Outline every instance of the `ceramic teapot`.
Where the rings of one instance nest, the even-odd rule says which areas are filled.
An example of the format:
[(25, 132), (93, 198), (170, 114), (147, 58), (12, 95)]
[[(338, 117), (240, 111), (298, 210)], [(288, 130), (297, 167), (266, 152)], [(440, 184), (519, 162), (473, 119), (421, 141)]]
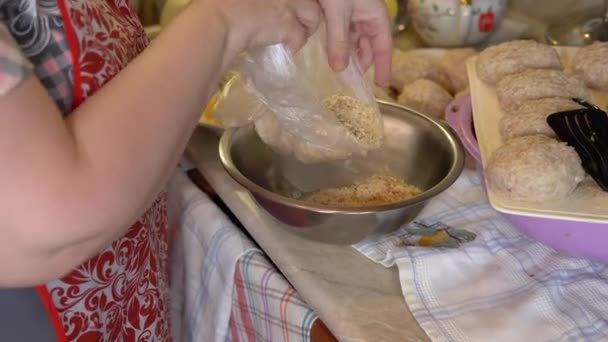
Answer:
[(481, 43), (490, 35), (499, 24), (503, 17), (506, 7), (506, 0), (408, 0), (408, 10), (412, 24), (417, 32), (424, 41), (431, 46), (440, 47), (448, 47), (469, 46)]

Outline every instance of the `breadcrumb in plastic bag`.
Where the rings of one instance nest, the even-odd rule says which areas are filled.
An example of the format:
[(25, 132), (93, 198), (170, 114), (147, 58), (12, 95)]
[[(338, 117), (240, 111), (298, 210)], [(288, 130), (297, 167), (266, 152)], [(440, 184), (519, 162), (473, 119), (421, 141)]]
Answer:
[(323, 39), (323, 30), (318, 30), (298, 53), (292, 54), (285, 45), (280, 44), (249, 52), (243, 55), (236, 69), (242, 76), (240, 88), (235, 88), (235, 94), (241, 94), (245, 89), (250, 95), (242, 96), (242, 103), (251, 103), (254, 96), (263, 105), (263, 109), (251, 104), (246, 105), (242, 112), (235, 110), (215, 111), (219, 121), (233, 127), (253, 121), (257, 133), (264, 142), (279, 153), (293, 156), (301, 162), (312, 163), (347, 159), (354, 156), (361, 156), (382, 146), (383, 142), (383, 122), (377, 103), (354, 54), (351, 55), (349, 66), (343, 72), (337, 73), (330, 68)]

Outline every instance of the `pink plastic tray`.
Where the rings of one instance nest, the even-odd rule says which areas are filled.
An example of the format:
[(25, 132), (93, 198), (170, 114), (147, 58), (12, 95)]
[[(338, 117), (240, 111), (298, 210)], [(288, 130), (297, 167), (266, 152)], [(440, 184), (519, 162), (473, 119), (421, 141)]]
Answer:
[[(511, 215), (503, 214), (513, 225), (526, 235), (559, 251), (572, 256), (582, 257), (608, 264), (608, 224), (590, 223), (575, 221), (541, 218), (519, 215)], [(459, 137), (468, 153), (476, 162), (478, 171), (483, 175), (483, 170), (480, 153), (473, 127), (472, 108), (470, 96), (464, 96), (455, 99), (446, 109), (446, 120)]]

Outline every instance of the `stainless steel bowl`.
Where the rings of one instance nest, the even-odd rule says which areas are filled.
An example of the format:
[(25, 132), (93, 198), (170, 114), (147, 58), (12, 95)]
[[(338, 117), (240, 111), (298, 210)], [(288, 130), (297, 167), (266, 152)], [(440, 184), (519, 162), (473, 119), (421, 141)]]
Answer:
[[(219, 146), (221, 162), (231, 177), (252, 193), (256, 201), (285, 228), (303, 237), (332, 244), (353, 244), (371, 235), (391, 232), (414, 219), (424, 206), (426, 202), (446, 189), (459, 177), (464, 164), (464, 152), (459, 140), (445, 123), (414, 111), (394, 104), (379, 102), (384, 119), (386, 143), (384, 148), (360, 162), (361, 167), (354, 172), (342, 162), (317, 165), (303, 165), (275, 153), (260, 140), (251, 126), (227, 130), (223, 133)], [(400, 174), (406, 181), (419, 187), (423, 192), (414, 198), (394, 204), (361, 208), (342, 208), (318, 206), (293, 198), (294, 191), (308, 191), (346, 182), (364, 169), (387, 164), (391, 170)]]

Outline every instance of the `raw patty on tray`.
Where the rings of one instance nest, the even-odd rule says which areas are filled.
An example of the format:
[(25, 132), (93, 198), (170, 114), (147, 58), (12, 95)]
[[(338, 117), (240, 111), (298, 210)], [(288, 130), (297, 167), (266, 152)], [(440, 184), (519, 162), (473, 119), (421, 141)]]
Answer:
[(526, 101), (515, 109), (506, 112), (507, 115), (519, 115), (542, 114), (549, 114), (569, 110), (577, 109), (582, 107), (581, 105), (569, 98), (552, 97), (544, 98)]
[(507, 76), (499, 82), (496, 87), (496, 91), (499, 103), (502, 109), (507, 112), (511, 112), (527, 101), (532, 100), (550, 97), (571, 98), (580, 98), (586, 100), (590, 100), (591, 96), (591, 92), (585, 85), (581, 79), (575, 76), (568, 75), (559, 70), (539, 69), (530, 69), (520, 73)]
[(403, 88), (403, 87), (419, 79), (423, 78), (431, 80), (437, 83), (449, 92), (452, 92), (450, 78), (442, 69), (427, 58), (417, 55), (414, 51), (404, 52), (397, 49), (393, 49), (392, 72), (392, 86), (400, 92)]
[(505, 140), (523, 136), (536, 135), (544, 135), (550, 137), (556, 137), (556, 134), (546, 121), (548, 116), (553, 113), (542, 114), (538, 112), (533, 114), (511, 115), (506, 115), (501, 118), (499, 122), (499, 128), (501, 137)]
[(485, 170), (485, 176), (492, 191), (501, 197), (513, 200), (532, 202), (552, 201), (564, 198), (570, 194), (585, 177), (585, 173), (581, 165), (581, 161), (575, 150), (571, 147), (554, 139), (541, 135), (535, 135), (515, 138), (508, 141), (494, 152)]
[(448, 76), (451, 82), (452, 93), (458, 93), (464, 90), (469, 86), (466, 64), (466, 60), (477, 53), (473, 48), (457, 48), (455, 49), (451, 49), (446, 52), (443, 57), (439, 59), (438, 64), (441, 68)]
[(470, 94), (470, 89), (471, 88), (467, 87), (462, 90), (458, 92), (454, 95), (454, 98), (458, 98), (462, 96), (465, 96)]
[(581, 48), (574, 57), (573, 64), (573, 71), (580, 76), (586, 84), (589, 87), (593, 89), (608, 90), (608, 42), (596, 42), (592, 44)]
[(507, 42), (489, 47), (482, 51), (479, 55), (476, 62), (476, 67), (479, 78), (487, 84), (494, 85), (507, 76), (521, 72), (527, 69), (550, 69), (561, 70), (563, 67), (558, 53), (553, 47), (530, 40), (518, 40)]
[(400, 104), (418, 111), (424, 114), (431, 115), (438, 118), (443, 118), (445, 109), (452, 100), (452, 96), (443, 88), (438, 84), (430, 80), (424, 79), (419, 79), (405, 86), (398, 98), (398, 103)]
[(547, 124), (547, 117), (554, 113), (581, 108), (583, 107), (571, 99), (561, 98), (544, 98), (536, 100), (532, 100), (525, 102), (515, 110), (509, 112), (500, 119), (499, 126), (501, 136), (504, 140), (522, 136), (541, 134), (551, 137), (555, 137), (556, 135), (552, 128)]

